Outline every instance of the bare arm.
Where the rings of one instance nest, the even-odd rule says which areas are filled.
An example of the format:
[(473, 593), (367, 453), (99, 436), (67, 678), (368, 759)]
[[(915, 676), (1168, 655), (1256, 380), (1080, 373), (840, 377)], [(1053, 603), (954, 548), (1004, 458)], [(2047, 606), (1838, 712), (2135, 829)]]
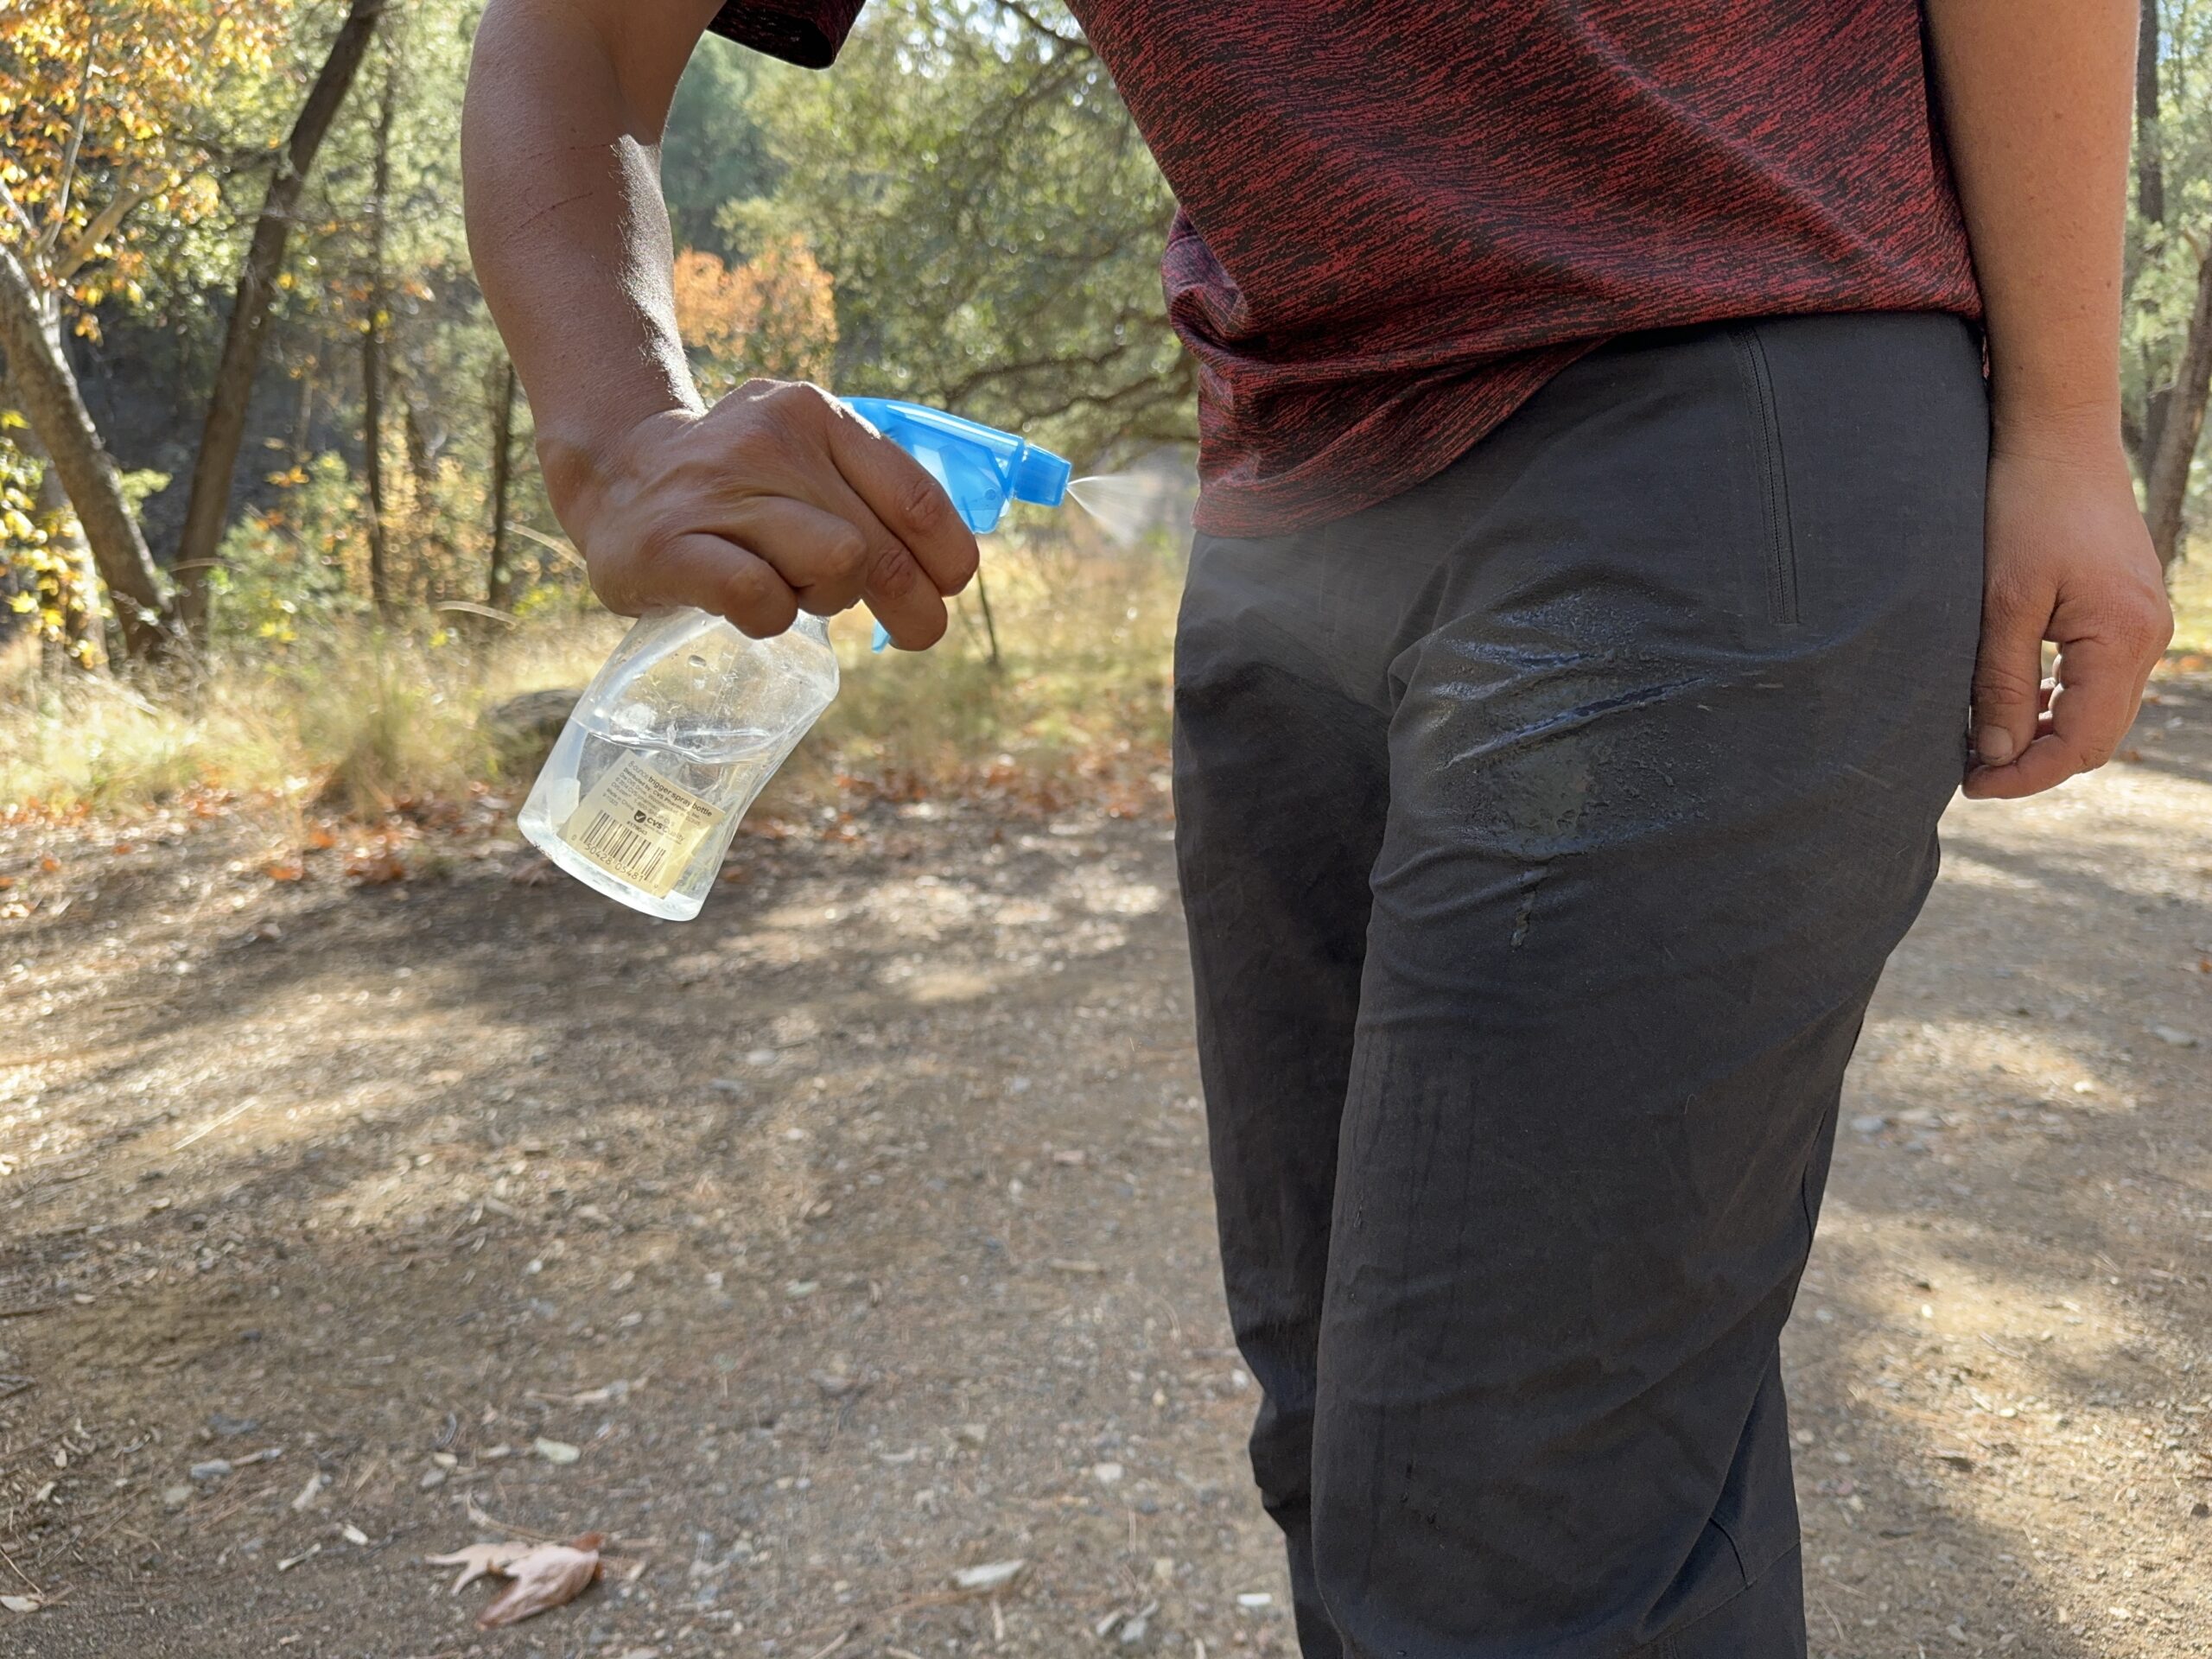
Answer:
[[(2120, 442), (2119, 366), (2121, 273), (2137, 7), (2133, 0), (1927, 0), (1942, 107), (1986, 310), (1993, 400), (1983, 634), (1974, 693), (1976, 765), (1966, 780), (1968, 795), (2012, 798), (2036, 792), (2107, 760), (2134, 716), (2146, 678), (2171, 633), (2171, 617)], [(2041, 689), (2040, 645), (2047, 639), (2060, 647), (2053, 687)]]
[(685, 603), (721, 613), (754, 635), (781, 632), (802, 608), (828, 614), (864, 598), (903, 647), (933, 644), (946, 626), (943, 596), (958, 591), (975, 569), (975, 542), (926, 472), (816, 387), (752, 381), (708, 410), (691, 384), (674, 320), (670, 232), (658, 180), (658, 142), (677, 80), (717, 6), (715, 0), (491, 0), (477, 33), (462, 130), (469, 243), (478, 277), (531, 398), (550, 498), (608, 606), (624, 612)]

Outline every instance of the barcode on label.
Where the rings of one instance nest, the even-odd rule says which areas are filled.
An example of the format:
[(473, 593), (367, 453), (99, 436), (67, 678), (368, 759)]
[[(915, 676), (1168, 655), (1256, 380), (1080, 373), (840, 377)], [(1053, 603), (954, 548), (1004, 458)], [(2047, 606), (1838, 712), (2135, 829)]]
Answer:
[(560, 830), (563, 839), (586, 859), (656, 898), (666, 896), (709, 836), (728, 825), (729, 818), (705, 800), (653, 771), (635, 754), (626, 754), (606, 769)]
[(603, 812), (596, 814), (575, 838), (575, 844), (611, 872), (642, 885), (651, 885), (662, 861), (663, 847), (632, 827)]

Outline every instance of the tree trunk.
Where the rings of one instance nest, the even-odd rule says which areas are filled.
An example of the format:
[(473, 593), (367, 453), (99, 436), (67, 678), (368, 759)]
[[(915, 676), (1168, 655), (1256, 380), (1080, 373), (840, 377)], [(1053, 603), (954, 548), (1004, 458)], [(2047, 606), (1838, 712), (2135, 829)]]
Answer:
[(2200, 261), (2194, 306), (2171, 402), (2147, 477), (2145, 515), (2162, 567), (2170, 569), (2179, 552), (2183, 510), (2212, 384), (2212, 256)]
[(436, 482), (435, 460), (433, 445), (418, 397), (416, 385), (402, 362), (401, 372), (392, 377), (401, 405), (403, 422), (403, 442), (417, 503), (429, 504)]
[(512, 473), (512, 426), (517, 380), (512, 360), (503, 356), (493, 399), (493, 444), (491, 497), (492, 535), (486, 603), (502, 611), (509, 607), (513, 577), (507, 563), (507, 515)]
[(2141, 0), (2136, 81), (2138, 209), (2145, 221), (2163, 226), (2167, 219), (2163, 164), (2162, 113), (2159, 66), (2160, 29), (2158, 0)]
[(363, 330), (361, 340), (363, 408), (364, 480), (368, 506), (369, 569), (372, 599), (378, 615), (389, 620), (391, 608), (388, 552), (386, 506), (382, 461), (382, 374), (380, 332), (372, 317)]
[(388, 505), (384, 472), (384, 416), (386, 329), (389, 299), (385, 264), (386, 200), (390, 186), (390, 155), (396, 90), (395, 69), (388, 55), (374, 133), (372, 200), (369, 217), (366, 283), (366, 316), (362, 335), (362, 362), (365, 483), (369, 505), (370, 574), (372, 601), (379, 616), (389, 621), (393, 613)]
[[(2140, 0), (2136, 83), (2136, 160), (2139, 218), (2146, 225), (2165, 226), (2166, 212), (2163, 163), (2162, 99), (2159, 57), (2160, 30), (2159, 0)], [(2158, 385), (2152, 377), (2146, 352), (2143, 418), (2131, 437), (2138, 469), (2147, 480), (2158, 454), (2174, 390), (2171, 385)]]
[(74, 569), (82, 602), (67, 613), (64, 626), (75, 648), (72, 659), (86, 669), (99, 670), (108, 666), (106, 646), (99, 619), (98, 567), (54, 462), (35, 430), (24, 429), (18, 442), (19, 448), (41, 468), (35, 501), (41, 522), (52, 527), (60, 551)]
[(218, 558), (218, 543), (228, 518), (232, 486), (243, 440), (250, 397), (295, 213), (312, 163), (355, 77), (387, 0), (350, 0), (349, 9), (298, 117), (270, 181), (238, 281), (194, 471), (175, 567), (182, 585), (180, 608), (184, 622), (198, 636), (207, 630), (208, 577)]
[(294, 466), (304, 469), (311, 457), (310, 448), (316, 392), (315, 361), (311, 358), (300, 376), (301, 397), (296, 412), (292, 445)]
[(58, 308), (34, 289), (29, 274), (12, 251), (0, 245), (0, 345), (8, 357), (10, 380), (77, 517), (118, 616), (126, 649), (134, 658), (156, 654), (168, 637), (169, 608), (163, 585), (121, 486), (119, 474), (87, 412), (61, 344)]
[[(41, 468), (34, 503), (41, 526), (48, 528), (54, 545), (75, 572), (74, 581), (86, 603), (67, 614), (66, 627), (75, 649), (71, 659), (91, 670), (108, 666), (105, 642), (99, 620), (100, 582), (97, 565), (49, 453), (35, 428), (18, 426), (13, 442), (19, 453)], [(22, 400), (0, 377), (0, 408), (20, 409)]]

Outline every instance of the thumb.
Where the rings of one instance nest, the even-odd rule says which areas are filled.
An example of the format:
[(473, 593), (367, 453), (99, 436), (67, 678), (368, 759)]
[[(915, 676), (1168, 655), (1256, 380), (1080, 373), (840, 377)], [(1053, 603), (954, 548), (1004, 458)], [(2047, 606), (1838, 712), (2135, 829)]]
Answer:
[(1991, 588), (1985, 594), (1981, 635), (1973, 686), (1973, 734), (1976, 758), (1983, 766), (2003, 766), (2016, 759), (2036, 737), (2039, 715), (2043, 639), (2050, 617), (2050, 604), (2018, 591)]

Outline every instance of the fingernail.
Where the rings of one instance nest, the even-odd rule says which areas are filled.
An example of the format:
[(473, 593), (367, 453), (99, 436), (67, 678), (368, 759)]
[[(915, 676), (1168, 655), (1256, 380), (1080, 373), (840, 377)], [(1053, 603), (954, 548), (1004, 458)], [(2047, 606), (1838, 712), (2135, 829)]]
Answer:
[(2002, 766), (2009, 763), (2016, 753), (2015, 743), (2011, 733), (2000, 728), (1993, 728), (1977, 734), (1976, 741), (1977, 755), (1981, 763), (1990, 766)]

